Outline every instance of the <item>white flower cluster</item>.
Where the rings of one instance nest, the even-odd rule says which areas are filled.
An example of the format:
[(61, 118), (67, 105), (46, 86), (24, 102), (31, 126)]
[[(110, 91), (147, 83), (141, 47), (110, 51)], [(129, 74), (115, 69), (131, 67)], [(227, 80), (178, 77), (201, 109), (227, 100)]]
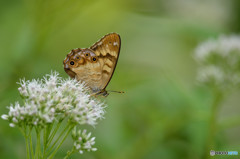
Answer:
[(34, 80), (30, 81), (20, 80), (20, 84), (19, 91), (23, 99), (23, 104), (21, 105), (17, 102), (9, 107), (9, 113), (6, 115), (2, 115), (2, 119), (10, 121), (10, 126), (14, 127), (16, 125), (21, 126), (25, 125), (40, 126), (44, 126), (55, 121), (61, 120), (66, 117), (69, 119), (69, 122), (77, 124), (82, 124), (95, 125), (97, 120), (103, 117), (104, 113), (104, 105), (100, 102), (95, 99), (91, 98), (84, 84), (72, 79), (62, 80), (55, 71), (49, 75), (47, 75), (41, 80)]
[(195, 51), (195, 60), (199, 63), (200, 67), (198, 73), (198, 80), (201, 82), (209, 84), (213, 84), (220, 87), (222, 89), (230, 88), (234, 86), (240, 85), (240, 36), (232, 35), (234, 36), (220, 36), (218, 39), (214, 40), (209, 40), (199, 45)]
[(88, 132), (84, 129), (81, 133), (81, 130), (79, 130), (77, 131), (75, 127), (74, 130), (72, 132), (72, 137), (74, 141), (74, 150), (78, 151), (81, 155), (84, 151), (95, 151), (98, 149), (92, 147), (95, 143), (95, 137), (91, 137), (91, 131), (90, 133), (86, 133)]

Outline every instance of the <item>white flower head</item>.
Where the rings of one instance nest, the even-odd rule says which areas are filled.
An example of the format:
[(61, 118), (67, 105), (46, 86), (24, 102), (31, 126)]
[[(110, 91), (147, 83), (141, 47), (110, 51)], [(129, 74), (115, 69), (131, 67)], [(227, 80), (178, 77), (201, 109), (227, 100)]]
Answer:
[(97, 122), (97, 120), (103, 118), (104, 112), (104, 104), (97, 100), (91, 97), (88, 92), (88, 88), (82, 83), (74, 79), (65, 79), (60, 78), (58, 72), (53, 72), (49, 75), (44, 76), (42, 80), (38, 79), (28, 80), (23, 79), (19, 81), (20, 86), (18, 90), (23, 98), (23, 105), (20, 105), (17, 101), (14, 106), (12, 103), (9, 107), (9, 111), (7, 115), (2, 115), (2, 119), (10, 121), (12, 127), (16, 125), (20, 126), (24, 123), (25, 125), (40, 126), (45, 126), (50, 123), (53, 123), (53, 121), (57, 121), (63, 117), (68, 118), (69, 122), (77, 124), (86, 124), (94, 126)]
[(201, 44), (196, 48), (194, 56), (195, 60), (197, 61), (199, 65), (198, 78), (199, 81), (204, 83), (213, 84), (219, 87), (220, 89), (233, 88), (233, 86), (240, 86), (240, 36), (234, 35), (230, 36), (221, 36), (215, 40), (211, 39), (206, 41)]
[(196, 48), (195, 53), (195, 57), (196, 61), (202, 62), (206, 60), (211, 56), (215, 54), (222, 57), (227, 57), (231, 52), (238, 51), (236, 52), (240, 53), (240, 36), (234, 35), (230, 36), (226, 36), (222, 35), (217, 39), (216, 40), (210, 39), (202, 43)]

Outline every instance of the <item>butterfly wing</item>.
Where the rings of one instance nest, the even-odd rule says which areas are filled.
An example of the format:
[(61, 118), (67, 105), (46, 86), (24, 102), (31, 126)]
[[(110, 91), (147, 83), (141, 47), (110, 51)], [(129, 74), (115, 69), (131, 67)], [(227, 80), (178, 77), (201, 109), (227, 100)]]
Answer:
[(106, 35), (93, 45), (89, 48), (92, 50), (93, 50), (97, 57), (98, 57), (101, 68), (101, 72), (102, 76), (101, 79), (101, 83), (98, 89), (103, 90), (105, 89), (110, 81), (115, 70), (119, 55), (120, 51), (121, 44), (121, 40), (119, 35), (115, 33), (111, 33), (107, 35)]
[(110, 81), (114, 72), (118, 60), (120, 49), (121, 43), (120, 36), (114, 32), (110, 34), (106, 35), (101, 39), (89, 48), (87, 49), (79, 49), (81, 48), (71, 50), (71, 51), (67, 56), (63, 62), (64, 66), (64, 69), (69, 76), (78, 80), (84, 82), (91, 88), (93, 92), (101, 92), (107, 96), (105, 89)]

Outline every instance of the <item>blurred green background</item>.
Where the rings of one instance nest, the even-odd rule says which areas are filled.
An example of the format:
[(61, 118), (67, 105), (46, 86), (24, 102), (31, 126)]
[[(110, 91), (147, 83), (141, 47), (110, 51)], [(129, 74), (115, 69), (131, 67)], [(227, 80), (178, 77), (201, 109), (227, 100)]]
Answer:
[[(125, 91), (125, 94), (116, 94), (112, 93), (106, 98), (108, 105), (105, 117), (96, 127), (88, 129), (96, 136), (96, 146), (99, 151), (73, 155), (72, 158), (93, 159), (178, 159), (182, 158), (197, 159), (204, 158), (209, 117), (213, 96), (208, 88), (198, 85), (196, 81), (197, 64), (192, 57), (194, 50), (199, 43), (211, 37), (216, 37), (221, 34), (234, 34), (240, 32), (240, 0), (123, 0), (117, 1), (107, 0), (0, 0), (0, 114), (7, 113), (6, 106), (20, 99), (17, 89), (19, 78), (24, 78), (28, 79), (39, 78), (53, 70), (59, 71), (61, 77), (68, 77), (64, 71), (62, 62), (66, 55), (72, 48), (87, 48), (107, 33), (116, 32), (120, 34), (122, 39), (122, 47), (117, 67), (108, 89), (113, 90)], [(215, 151), (240, 151), (240, 121), (239, 92), (235, 91), (225, 99), (217, 113), (217, 123), (219, 124), (215, 141), (216, 145)], [(25, 158), (25, 146), (23, 137), (18, 129), (9, 127), (8, 122), (0, 120), (0, 158), (9, 159), (20, 159)], [(72, 145), (70, 138), (55, 157), (61, 159)], [(234, 156), (217, 156), (217, 158), (234, 158)]]

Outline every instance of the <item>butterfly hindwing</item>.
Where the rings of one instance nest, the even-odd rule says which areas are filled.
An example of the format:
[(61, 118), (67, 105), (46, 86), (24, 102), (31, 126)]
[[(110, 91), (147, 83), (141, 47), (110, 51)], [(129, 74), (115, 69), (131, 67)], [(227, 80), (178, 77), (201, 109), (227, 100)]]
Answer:
[(92, 46), (89, 48), (92, 49), (98, 58), (101, 66), (102, 76), (100, 90), (105, 89), (108, 84), (110, 81), (115, 69), (118, 59), (120, 51), (121, 44), (121, 40), (119, 35), (115, 33), (111, 33), (107, 35), (106, 35)]

